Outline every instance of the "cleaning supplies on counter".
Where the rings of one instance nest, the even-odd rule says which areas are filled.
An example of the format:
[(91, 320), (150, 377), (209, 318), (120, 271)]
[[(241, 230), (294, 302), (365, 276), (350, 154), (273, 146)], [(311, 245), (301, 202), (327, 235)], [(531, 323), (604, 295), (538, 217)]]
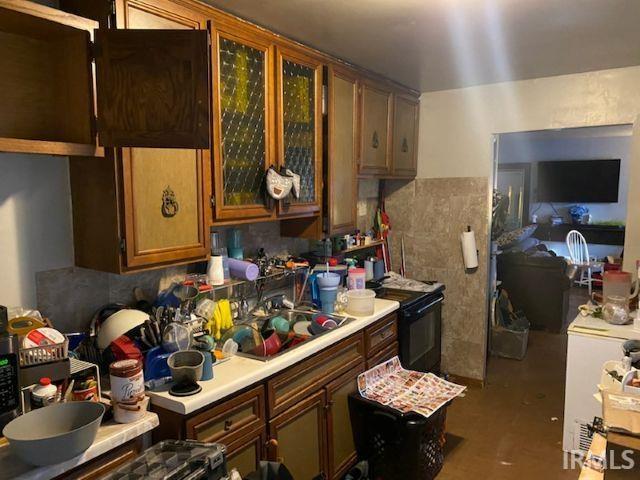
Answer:
[(55, 401), (58, 389), (51, 381), (49, 377), (45, 377), (40, 379), (38, 384), (31, 390), (31, 408), (33, 409), (45, 407), (53, 404)]

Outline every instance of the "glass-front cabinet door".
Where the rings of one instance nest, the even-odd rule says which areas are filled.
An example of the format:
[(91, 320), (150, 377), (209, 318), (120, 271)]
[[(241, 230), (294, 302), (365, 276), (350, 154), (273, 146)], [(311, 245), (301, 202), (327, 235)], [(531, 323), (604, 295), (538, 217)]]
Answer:
[(284, 167), (300, 177), (299, 196), (292, 195), (278, 202), (278, 215), (283, 216), (306, 214), (313, 214), (320, 211), (322, 199), (322, 64), (319, 60), (296, 49), (277, 47), (277, 74), (277, 145), (278, 167)]
[(214, 156), (213, 181), (214, 189), (213, 204), (214, 222), (270, 217), (276, 214), (266, 196), (264, 179), (273, 157), (271, 138), (271, 70), (273, 46), (267, 41), (261, 41), (259, 35), (225, 27), (213, 29), (214, 69)]

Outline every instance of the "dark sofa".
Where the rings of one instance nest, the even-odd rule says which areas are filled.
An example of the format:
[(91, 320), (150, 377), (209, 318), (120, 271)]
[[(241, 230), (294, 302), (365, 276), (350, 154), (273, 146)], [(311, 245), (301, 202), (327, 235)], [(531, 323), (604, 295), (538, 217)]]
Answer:
[(541, 329), (553, 332), (562, 332), (569, 307), (569, 291), (572, 283), (567, 273), (567, 262), (563, 257), (531, 255), (523, 252), (503, 253), (497, 256), (497, 278), (502, 281), (501, 287), (507, 291), (515, 309), (523, 311), (530, 323), (532, 329)]

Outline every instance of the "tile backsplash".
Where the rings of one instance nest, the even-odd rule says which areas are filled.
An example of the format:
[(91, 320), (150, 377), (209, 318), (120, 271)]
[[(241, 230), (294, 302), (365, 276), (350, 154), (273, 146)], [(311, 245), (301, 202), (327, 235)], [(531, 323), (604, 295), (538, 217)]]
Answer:
[[(400, 263), (400, 242), (404, 235), (407, 276), (420, 280), (438, 280), (446, 285), (442, 325), (442, 362), (444, 371), (469, 378), (483, 379), (485, 367), (487, 323), (487, 252), (489, 209), (488, 180), (485, 176), (464, 178), (423, 178), (412, 181), (393, 181), (387, 183), (386, 209), (391, 218), (390, 250), (394, 271)], [(459, 237), (469, 224), (475, 232), (480, 264), (475, 271), (467, 272), (464, 267)]]
[[(169, 287), (173, 281), (182, 279), (187, 273), (205, 271), (207, 265), (201, 262), (193, 265), (173, 267), (123, 275), (102, 272), (75, 267), (70, 267), (38, 272), (36, 274), (36, 284), (38, 309), (53, 322), (58, 329), (64, 332), (82, 331), (88, 328), (91, 318), (98, 309), (107, 303), (117, 303), (134, 304), (133, 287), (140, 287), (150, 300), (154, 299), (159, 291)], [(262, 246), (268, 255), (297, 254), (309, 250), (309, 242), (304, 239), (280, 237), (280, 222), (267, 222), (238, 226), (241, 232), (245, 256), (254, 256)], [(213, 229), (224, 233), (228, 231), (229, 227)]]

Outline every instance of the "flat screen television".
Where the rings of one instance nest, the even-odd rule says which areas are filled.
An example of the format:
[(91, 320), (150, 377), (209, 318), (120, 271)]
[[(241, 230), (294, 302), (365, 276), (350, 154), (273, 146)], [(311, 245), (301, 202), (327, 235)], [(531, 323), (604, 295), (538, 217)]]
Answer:
[(540, 161), (537, 165), (537, 198), (538, 202), (618, 203), (620, 168), (620, 159), (605, 159), (603, 160)]

